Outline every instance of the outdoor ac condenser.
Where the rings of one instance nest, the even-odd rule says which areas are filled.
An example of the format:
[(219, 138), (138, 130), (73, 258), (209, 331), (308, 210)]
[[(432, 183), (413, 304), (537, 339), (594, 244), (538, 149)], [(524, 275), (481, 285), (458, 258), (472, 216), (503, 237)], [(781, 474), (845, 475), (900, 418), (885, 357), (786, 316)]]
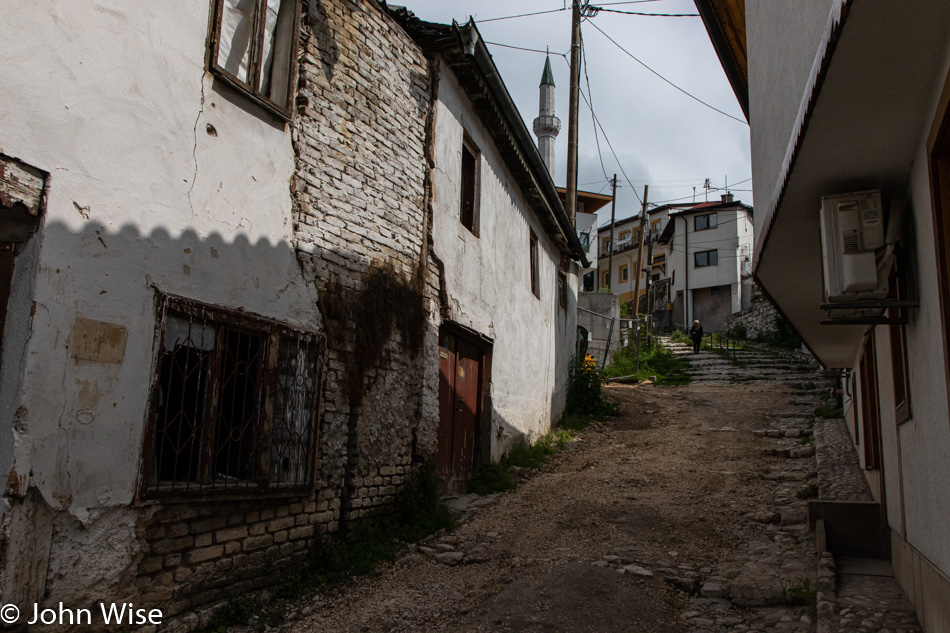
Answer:
[(881, 192), (876, 190), (822, 197), (821, 215), (822, 255), (826, 301), (858, 301), (864, 299), (881, 299), (888, 296), (887, 271), (879, 270), (877, 250), (885, 247), (885, 220)]

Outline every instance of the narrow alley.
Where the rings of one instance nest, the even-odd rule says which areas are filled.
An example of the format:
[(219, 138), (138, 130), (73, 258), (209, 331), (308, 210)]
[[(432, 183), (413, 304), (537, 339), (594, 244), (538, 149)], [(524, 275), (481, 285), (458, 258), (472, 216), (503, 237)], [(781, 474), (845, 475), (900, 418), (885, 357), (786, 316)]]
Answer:
[[(751, 355), (736, 365), (705, 351), (695, 358), (695, 382), (685, 387), (611, 386), (611, 397), (621, 404), (621, 415), (589, 429), (514, 492), (469, 503), (459, 529), (410, 550), (376, 576), (298, 604), (284, 631), (443, 631), (577, 631), (676, 632), (757, 630), (803, 632), (816, 631), (816, 592), (822, 588), (813, 532), (808, 530), (806, 491), (818, 478), (811, 427), (823, 384), (816, 370), (799, 358)], [(766, 372), (755, 365), (768, 359), (782, 371)], [(888, 631), (919, 631), (909, 626)]]

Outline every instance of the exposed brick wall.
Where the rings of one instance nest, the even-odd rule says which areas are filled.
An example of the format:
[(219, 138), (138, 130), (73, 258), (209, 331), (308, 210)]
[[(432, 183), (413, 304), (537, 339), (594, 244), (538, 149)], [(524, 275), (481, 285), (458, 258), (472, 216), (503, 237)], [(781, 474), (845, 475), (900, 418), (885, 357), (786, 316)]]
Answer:
[(142, 557), (137, 566), (136, 590), (142, 602), (161, 606), (166, 619), (176, 621), (185, 628), (188, 621), (198, 618), (202, 627), (208, 624), (216, 611), (229, 596), (271, 585), (275, 582), (274, 570), (290, 566), (304, 557), (315, 536), (327, 531), (339, 509), (340, 500), (321, 495), (319, 502), (312, 495), (308, 497), (170, 504), (157, 509), (153, 505), (141, 519), (144, 525)]
[[(316, 493), (304, 497), (152, 506), (141, 521), (143, 555), (138, 565), (138, 592), (145, 602), (161, 604), (175, 631), (208, 626), (229, 596), (274, 585), (277, 571), (301, 560), (317, 535), (338, 531), (342, 520), (378, 514), (391, 505), (417, 459), (434, 457), (438, 419), (438, 362), (439, 274), (424, 248), (431, 219), (426, 196), (426, 140), (431, 98), (428, 62), (416, 44), (370, 0), (304, 0), (297, 109), (291, 133), (297, 161), (292, 189), (295, 206), (295, 245), (306, 276), (318, 289), (327, 337), (327, 360), (321, 404)], [(360, 402), (352, 403), (348, 371), (360, 334), (358, 323), (334, 323), (334, 307), (360, 293), (370, 268), (386, 266), (400, 282), (416, 287), (424, 298), (426, 324), (421, 351), (408, 352), (404, 333), (397, 331), (363, 378)]]
[[(429, 64), (419, 47), (371, 1), (314, 0), (304, 3), (304, 26), (297, 111), (293, 139), (298, 161), (294, 192), (297, 209), (296, 246), (305, 270), (317, 287), (328, 334), (328, 368), (325, 380), (321, 429), (319, 485), (342, 499), (343, 518), (366, 516), (390, 502), (415, 456), (434, 452), (437, 415), (430, 404), (437, 401), (437, 381), (426, 376), (438, 369), (434, 320), (438, 313), (433, 270), (424, 262), (427, 233), (425, 194), (426, 162), (426, 124), (430, 106)], [(389, 266), (400, 282), (413, 284), (424, 296), (429, 321), (422, 352), (407, 351), (404, 333), (397, 332), (364, 377), (359, 400), (354, 401), (348, 373), (364, 323), (334, 321), (339, 305), (360, 293), (369, 268), (383, 264)], [(391, 305), (393, 312), (406, 307)]]

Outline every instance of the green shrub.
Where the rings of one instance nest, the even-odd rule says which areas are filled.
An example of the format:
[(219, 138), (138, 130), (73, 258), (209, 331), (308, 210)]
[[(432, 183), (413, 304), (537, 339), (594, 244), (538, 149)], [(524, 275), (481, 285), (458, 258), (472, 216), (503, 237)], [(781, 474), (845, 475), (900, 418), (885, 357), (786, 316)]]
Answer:
[(806, 500), (816, 498), (819, 496), (819, 488), (818, 484), (810, 484), (799, 491), (795, 496), (800, 500)]
[(593, 357), (589, 354), (579, 361), (575, 358), (571, 358), (565, 412), (569, 414), (574, 414), (600, 416), (616, 413), (616, 408), (609, 403), (603, 388), (604, 378), (597, 368)]
[(728, 338), (743, 340), (747, 338), (747, 329), (745, 325), (741, 323), (738, 323), (726, 330), (725, 335)]
[(512, 490), (517, 487), (519, 477), (513, 472), (513, 468), (534, 469), (546, 463), (550, 457), (564, 449), (574, 436), (574, 431), (562, 428), (543, 435), (532, 443), (523, 441), (516, 444), (497, 462), (481, 465), (470, 482), (469, 491), (481, 495)]

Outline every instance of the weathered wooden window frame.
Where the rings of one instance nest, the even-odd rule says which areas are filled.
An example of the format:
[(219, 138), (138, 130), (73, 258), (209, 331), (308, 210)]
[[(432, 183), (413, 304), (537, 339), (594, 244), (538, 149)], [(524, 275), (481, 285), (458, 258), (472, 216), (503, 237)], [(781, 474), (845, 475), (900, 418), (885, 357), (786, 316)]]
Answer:
[(568, 283), (567, 274), (563, 271), (558, 271), (558, 300), (560, 309), (566, 310), (568, 306)]
[[(166, 497), (231, 496), (308, 492), (314, 488), (317, 467), (316, 452), (319, 431), (318, 416), (323, 379), (324, 338), (314, 333), (302, 331), (265, 318), (208, 305), (172, 295), (160, 294), (159, 298), (154, 375), (143, 451), (140, 496), (146, 498)], [(210, 360), (198, 368), (204, 374), (204, 395), (200, 399), (200, 419), (194, 421), (199, 455), (189, 455), (187, 468), (198, 471), (194, 480), (189, 476), (160, 478), (161, 457), (158, 453), (159, 418), (164, 396), (160, 385), (166, 353), (167, 324), (169, 317), (188, 320), (189, 340), (195, 323), (203, 330), (210, 329), (214, 336)], [(215, 419), (223, 392), (221, 357), (228, 353), (224, 338), (234, 332), (262, 340), (258, 370), (261, 383), (255, 396), (250, 454), (253, 462), (248, 468), (254, 474), (245, 479), (214, 475), (214, 453), (221, 422)], [(281, 358), (295, 344), (298, 355), (304, 349), (303, 357)], [(292, 466), (299, 474), (282, 479), (280, 472)], [(281, 446), (276, 436), (289, 433), (292, 441)], [(302, 424), (294, 424), (293, 410), (303, 413)], [(294, 407), (300, 404), (302, 391), (306, 406), (302, 410)], [(280, 401), (291, 405), (280, 410)]]
[(540, 300), (540, 281), (539, 258), (539, 247), (538, 238), (534, 231), (529, 228), (529, 255), (530, 277), (530, 286), (532, 294)]
[[(206, 58), (206, 67), (223, 81), (280, 118), (286, 121), (291, 121), (296, 90), (301, 8), (301, 0), (285, 0), (292, 3), (294, 10), (287, 75), (287, 97), (285, 103), (279, 103), (261, 93), (261, 77), (265, 30), (265, 16), (267, 8), (267, 0), (255, 0), (256, 4), (253, 28), (254, 39), (250, 44), (247, 81), (242, 80), (218, 64), (224, 6), (226, 0), (211, 0)], [(278, 44), (274, 41), (275, 52)]]
[[(479, 237), (480, 187), (480, 168), (481, 158), (479, 149), (469, 137), (463, 134), (462, 148), (460, 154), (460, 196), (459, 219), (461, 224), (475, 237)], [(466, 169), (466, 155), (470, 155), (472, 164), (470, 171)]]

